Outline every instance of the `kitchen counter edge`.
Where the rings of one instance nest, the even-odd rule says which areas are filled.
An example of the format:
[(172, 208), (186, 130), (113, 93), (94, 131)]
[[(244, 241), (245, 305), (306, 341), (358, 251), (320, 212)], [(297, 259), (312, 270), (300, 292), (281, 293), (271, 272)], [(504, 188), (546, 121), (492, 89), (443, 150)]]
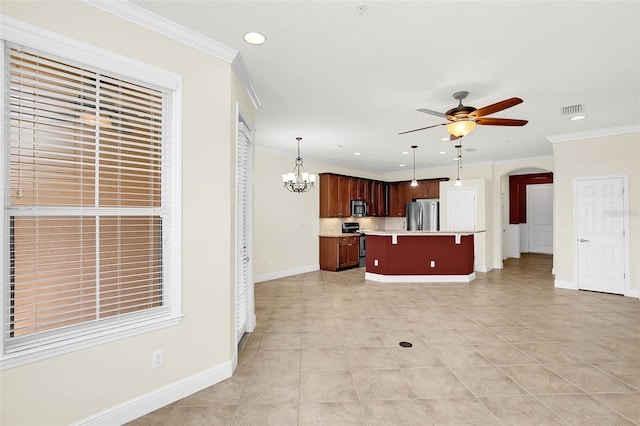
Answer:
[(365, 235), (380, 236), (389, 236), (393, 235), (402, 236), (443, 236), (466, 235), (471, 235), (485, 232), (485, 230), (462, 231), (413, 231), (401, 230), (391, 231), (393, 230), (385, 231), (368, 231), (364, 230), (366, 231), (362, 231)]

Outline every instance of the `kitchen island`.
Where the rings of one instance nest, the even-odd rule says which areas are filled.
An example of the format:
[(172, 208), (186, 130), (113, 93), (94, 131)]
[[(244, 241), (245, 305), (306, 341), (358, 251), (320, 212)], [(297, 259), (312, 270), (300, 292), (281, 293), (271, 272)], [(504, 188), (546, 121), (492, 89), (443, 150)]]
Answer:
[(474, 264), (474, 235), (482, 231), (371, 231), (366, 233), (366, 266), (365, 279), (382, 282), (469, 282), (475, 279)]

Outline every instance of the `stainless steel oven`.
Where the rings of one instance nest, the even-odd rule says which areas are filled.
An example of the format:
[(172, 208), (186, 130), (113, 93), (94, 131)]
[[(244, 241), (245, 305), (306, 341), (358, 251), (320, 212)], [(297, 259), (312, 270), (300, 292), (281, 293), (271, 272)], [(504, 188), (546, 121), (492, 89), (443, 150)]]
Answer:
[(342, 225), (342, 233), (355, 234), (360, 234), (359, 247), (359, 266), (362, 267), (366, 266), (366, 238), (365, 234), (360, 232), (359, 223), (357, 222), (343, 222)]

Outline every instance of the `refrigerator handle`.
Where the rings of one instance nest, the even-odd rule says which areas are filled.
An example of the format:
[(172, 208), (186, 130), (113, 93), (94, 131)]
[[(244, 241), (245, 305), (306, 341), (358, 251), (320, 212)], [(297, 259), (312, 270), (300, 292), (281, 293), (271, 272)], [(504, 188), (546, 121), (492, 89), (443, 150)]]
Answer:
[(423, 230), (423, 206), (419, 203), (417, 204), (418, 216), (418, 225), (417, 229), (419, 230)]

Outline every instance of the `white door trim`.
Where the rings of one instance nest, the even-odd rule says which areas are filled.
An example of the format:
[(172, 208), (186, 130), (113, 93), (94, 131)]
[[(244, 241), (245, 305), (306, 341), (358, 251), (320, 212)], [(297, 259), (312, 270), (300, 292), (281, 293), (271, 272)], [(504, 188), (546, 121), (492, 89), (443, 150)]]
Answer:
[(579, 245), (578, 226), (578, 182), (582, 181), (618, 178), (622, 178), (623, 192), (623, 228), (624, 234), (623, 238), (624, 276), (624, 296), (638, 297), (639, 290), (634, 289), (630, 289), (630, 262), (629, 253), (630, 249), (629, 240), (629, 179), (627, 174), (616, 174), (614, 175), (591, 176), (573, 177), (573, 184), (573, 273), (576, 289), (580, 289), (579, 277), (578, 254)]

